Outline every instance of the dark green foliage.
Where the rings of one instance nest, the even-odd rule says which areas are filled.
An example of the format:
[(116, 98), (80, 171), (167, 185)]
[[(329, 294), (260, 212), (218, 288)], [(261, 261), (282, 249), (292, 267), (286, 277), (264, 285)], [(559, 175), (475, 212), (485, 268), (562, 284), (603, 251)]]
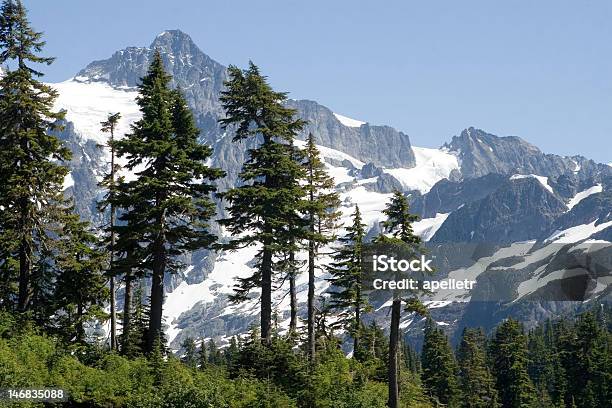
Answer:
[(314, 135), (310, 132), (304, 153), (306, 162), (306, 181), (305, 185), (306, 197), (303, 210), (306, 214), (308, 223), (307, 247), (308, 251), (308, 291), (307, 314), (307, 345), (309, 360), (313, 363), (316, 352), (315, 279), (316, 259), (320, 247), (335, 240), (335, 231), (340, 214), (337, 210), (340, 204), (339, 195), (332, 189), (336, 186), (334, 179), (327, 174), (324, 162), (320, 159), (320, 154), (316, 146)]
[(181, 346), (184, 352), (184, 354), (181, 360), (189, 367), (196, 368), (198, 363), (197, 354), (197, 347), (194, 339), (188, 336), (183, 342)]
[(449, 407), (459, 407), (459, 388), (457, 378), (458, 368), (451, 348), (447, 338), (443, 331), (437, 327), (436, 323), (429, 318), (424, 333), (424, 340), (421, 358), (422, 363), (422, 379), (426, 392), (434, 403), (437, 402), (444, 404)]
[(111, 143), (119, 158), (125, 156), (127, 160), (126, 169), (135, 172), (137, 176), (135, 180), (119, 182), (113, 203), (121, 213), (119, 219), (125, 227), (117, 227), (118, 241), (137, 239), (140, 247), (136, 255), (140, 261), (139, 266), (152, 274), (152, 281), (147, 349), (151, 352), (154, 340), (162, 334), (163, 281), (166, 273), (175, 271), (181, 266), (176, 257), (185, 252), (208, 247), (217, 239), (209, 231), (207, 223), (215, 213), (215, 207), (209, 195), (216, 189), (210, 182), (224, 175), (221, 170), (208, 167), (205, 163), (212, 153), (210, 147), (199, 144), (197, 140), (199, 132), (184, 99), (179, 91), (173, 91), (169, 89), (170, 77), (165, 72), (160, 54), (156, 53), (147, 73), (139, 86), (138, 104), (143, 117), (132, 126), (132, 133)]
[(495, 408), (499, 406), (497, 399), (497, 392), (495, 388), (495, 382), (486, 362), (485, 345), (485, 336), (481, 329), (465, 329), (463, 332), (460, 344), (457, 351), (457, 358), (459, 370), (459, 379), (460, 385), (463, 395), (461, 406), (467, 408)]
[(373, 320), (370, 325), (362, 327), (360, 331), (360, 350), (356, 354), (361, 362), (371, 370), (369, 378), (385, 382), (387, 379), (387, 364), (389, 356), (389, 340), (383, 329)]
[(329, 280), (332, 285), (329, 291), (330, 299), (329, 307), (337, 312), (337, 319), (333, 326), (345, 327), (353, 337), (353, 344), (354, 356), (358, 359), (360, 350), (359, 341), (360, 335), (359, 331), (362, 323), (361, 316), (364, 311), (368, 309), (369, 304), (363, 289), (363, 261), (362, 254), (365, 236), (365, 224), (363, 224), (359, 207), (356, 205), (352, 224), (346, 227), (346, 234), (340, 238), (341, 245), (333, 256), (333, 262), (329, 265), (328, 270), (332, 276)]
[[(420, 237), (414, 234), (412, 223), (418, 220), (418, 216), (411, 214), (408, 201), (405, 195), (398, 190), (394, 190), (393, 195), (383, 212), (388, 218), (382, 222), (383, 231), (392, 234), (392, 239), (381, 233), (375, 242), (387, 246), (386, 253), (392, 248), (398, 248), (405, 258), (408, 253), (413, 257), (423, 252)], [(400, 368), (399, 359), (400, 351), (399, 347), (400, 339), (400, 332), (399, 328), (402, 308), (402, 300), (398, 291), (394, 291), (391, 307), (391, 316), (389, 332), (389, 350), (388, 363), (389, 407), (394, 408), (399, 407), (399, 374)], [(428, 314), (427, 309), (414, 295), (408, 302), (407, 310), (424, 316)], [(401, 279), (398, 273), (395, 280)]]
[(142, 284), (140, 284), (135, 288), (131, 307), (132, 311), (131, 318), (131, 323), (128, 330), (124, 330), (122, 334), (122, 342), (123, 346), (121, 351), (123, 355), (130, 357), (142, 356), (145, 352), (145, 347), (149, 324), (148, 315), (149, 317), (148, 305), (144, 303), (143, 295), (144, 291)]
[(573, 328), (567, 326), (559, 332), (558, 345), (560, 356), (560, 361), (567, 378), (567, 391), (564, 399), (566, 404), (574, 403), (578, 406), (609, 406), (612, 401), (612, 365), (611, 356), (612, 338), (609, 332), (601, 328), (605, 322), (598, 322), (593, 313), (589, 312), (580, 316)]
[(211, 337), (207, 343), (206, 347), (208, 359), (207, 360), (209, 364), (214, 365), (221, 365), (224, 360), (221, 352), (218, 348), (214, 340)]
[(58, 330), (67, 341), (72, 340), (83, 345), (86, 339), (85, 332), (85, 324), (96, 321), (104, 321), (107, 317), (104, 311), (104, 305), (108, 295), (106, 280), (103, 275), (103, 254), (97, 247), (97, 238), (89, 228), (89, 223), (80, 220), (78, 215), (68, 213), (63, 218), (63, 226), (61, 234), (55, 242), (58, 252), (55, 265), (57, 273), (54, 296), (54, 319)]
[(401, 192), (397, 190), (393, 190), (393, 195), (386, 208), (382, 211), (388, 218), (382, 222), (383, 229), (390, 233), (395, 237), (408, 244), (420, 244), (421, 242), (420, 238), (413, 232), (412, 223), (418, 221), (419, 217), (417, 215), (411, 214), (408, 201), (405, 195)]
[(2, 177), (0, 188), (0, 277), (0, 306), (25, 312), (29, 309), (32, 298), (36, 297), (34, 275), (45, 273), (34, 269), (48, 266), (44, 247), (52, 239), (47, 228), (55, 208), (62, 205), (62, 183), (69, 170), (57, 162), (69, 160), (71, 153), (52, 132), (59, 129), (63, 113), (52, 111), (57, 94), (54, 89), (38, 80), (42, 73), (31, 67), (37, 64), (50, 64), (54, 59), (38, 56), (44, 44), (41, 34), (31, 28), (21, 1), (5, 0), (0, 11), (0, 63), (6, 66), (0, 81), (0, 173)]
[(503, 408), (520, 408), (532, 406), (535, 400), (535, 390), (527, 371), (528, 361), (527, 339), (519, 322), (509, 318), (501, 324), (497, 329), (490, 345), (493, 370), (496, 379), (500, 402)]
[(401, 354), (403, 358), (404, 366), (411, 374), (416, 375), (421, 374), (421, 362), (419, 357), (417, 353), (414, 348), (410, 346), (407, 342), (402, 339), (404, 338), (402, 335), (401, 348)]
[(295, 111), (282, 106), (287, 94), (273, 91), (256, 66), (251, 62), (249, 68), (243, 71), (233, 66), (228, 67), (229, 78), (220, 98), (227, 116), (219, 122), (226, 129), (235, 129), (234, 142), (246, 140), (257, 147), (248, 150), (248, 157), (240, 173), (241, 185), (221, 194), (227, 204), (228, 218), (219, 221), (234, 237), (224, 248), (233, 249), (259, 244), (261, 249), (257, 256), (257, 272), (246, 278), (242, 278), (233, 297), (233, 301), (244, 301), (253, 288), (261, 287), (261, 336), (266, 343), (271, 340), (272, 304), (271, 300), (273, 273), (283, 265), (274, 265), (274, 256), (283, 256), (297, 249), (296, 244), (303, 235), (304, 220), (298, 212), (305, 191), (299, 182), (305, 177), (304, 169), (298, 159), (300, 155), (292, 141), (303, 126), (303, 121), (294, 118)]

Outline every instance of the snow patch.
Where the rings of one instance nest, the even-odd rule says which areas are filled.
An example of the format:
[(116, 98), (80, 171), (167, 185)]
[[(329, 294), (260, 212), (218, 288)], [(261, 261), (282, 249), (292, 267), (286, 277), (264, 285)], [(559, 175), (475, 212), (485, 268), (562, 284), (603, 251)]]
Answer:
[(75, 183), (74, 182), (74, 178), (73, 178), (71, 173), (69, 172), (65, 177), (63, 182), (63, 186), (62, 188), (64, 191), (71, 187), (73, 187)]
[(413, 229), (415, 233), (421, 237), (424, 241), (428, 241), (434, 236), (437, 231), (448, 217), (451, 213), (436, 213), (435, 217), (422, 219), (418, 221), (413, 224)]
[(417, 190), (424, 194), (428, 192), (437, 182), (443, 179), (448, 178), (453, 170), (459, 170), (459, 164), (457, 156), (444, 149), (438, 149), (415, 147), (413, 145), (412, 149), (414, 153), (416, 161), (416, 166), (412, 168), (403, 168), (385, 169), (384, 171), (397, 179), (406, 190)]
[(601, 184), (597, 184), (583, 191), (576, 194), (567, 204), (568, 209), (570, 209), (570, 210), (581, 201), (589, 196), (593, 194), (602, 193), (603, 189)]
[(92, 140), (99, 144), (105, 144), (109, 135), (100, 131), (100, 122), (105, 121), (109, 114), (120, 112), (122, 116), (118, 123), (115, 135), (119, 138), (130, 131), (130, 125), (141, 117), (138, 105), (134, 102), (138, 92), (118, 89), (104, 83), (98, 82), (84, 83), (75, 78), (59, 83), (49, 84), (59, 92), (54, 108), (66, 110), (66, 119), (74, 124), (75, 130), (84, 140)]
[(354, 127), (358, 128), (363, 125), (367, 123), (365, 122), (354, 119), (335, 113), (333, 113), (333, 114), (339, 122), (345, 126), (350, 127)]
[(514, 180), (528, 178), (534, 178), (538, 180), (542, 185), (545, 188), (549, 191), (554, 194), (553, 188), (549, 185), (548, 181), (548, 177), (531, 174), (527, 175), (515, 174), (510, 177), (510, 180)]
[(584, 240), (600, 231), (612, 226), (612, 221), (610, 221), (596, 225), (598, 219), (588, 224), (577, 225), (561, 231), (557, 230), (547, 238), (544, 242), (568, 243), (572, 243)]

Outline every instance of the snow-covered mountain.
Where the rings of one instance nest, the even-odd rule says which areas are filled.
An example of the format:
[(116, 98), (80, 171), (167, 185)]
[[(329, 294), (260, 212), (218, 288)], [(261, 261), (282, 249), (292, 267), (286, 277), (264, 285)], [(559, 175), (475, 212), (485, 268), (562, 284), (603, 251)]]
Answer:
[[(450, 331), (461, 329), (463, 324), (490, 326), (511, 313), (532, 322), (577, 303), (558, 303), (565, 299), (588, 300), (610, 298), (611, 272), (610, 243), (612, 236), (612, 167), (578, 156), (568, 157), (546, 154), (518, 137), (499, 137), (470, 127), (439, 149), (413, 147), (407, 135), (388, 126), (376, 126), (335, 113), (315, 101), (291, 100), (287, 102), (308, 123), (300, 139), (312, 131), (341, 197), (344, 222), (358, 203), (372, 236), (378, 232), (383, 209), (395, 187), (409, 195), (413, 208), (422, 218), (414, 228), (428, 242), (439, 276), (478, 280), (474, 290), (437, 292), (428, 302), (435, 318)], [(124, 134), (139, 116), (135, 102), (137, 81), (145, 72), (154, 49), (159, 49), (176, 86), (183, 88), (201, 130), (201, 141), (214, 147), (212, 163), (229, 173), (219, 184), (220, 191), (235, 184), (248, 145), (234, 143), (216, 122), (223, 114), (217, 98), (226, 77), (226, 69), (202, 52), (186, 34), (176, 30), (160, 33), (149, 47), (131, 47), (114, 53), (109, 59), (92, 62), (71, 79), (54, 85), (60, 93), (56, 107), (66, 110), (67, 127), (60, 135), (74, 152), (65, 192), (74, 196), (80, 213), (96, 222), (102, 221), (94, 205), (102, 192), (95, 185), (108, 165), (106, 153), (98, 147), (107, 137), (99, 131), (100, 123), (109, 113), (122, 112), (118, 135)], [(184, 336), (225, 338), (245, 331), (259, 319), (257, 299), (237, 305), (228, 304), (227, 295), (231, 293), (235, 278), (250, 274), (256, 248), (216, 254), (201, 250), (186, 260), (190, 267), (166, 281), (165, 319), (170, 343), (177, 348)], [(282, 327), (288, 325), (289, 300), (284, 286), (276, 291), (276, 306)], [(387, 299), (373, 299), (376, 312), (370, 318), (387, 319)], [(306, 306), (306, 275), (298, 279), (298, 304)], [(324, 271), (317, 278), (317, 293), (324, 293), (328, 285)], [(408, 330), (419, 325), (411, 316), (405, 316), (401, 326)], [(538, 303), (526, 308), (523, 299)]]

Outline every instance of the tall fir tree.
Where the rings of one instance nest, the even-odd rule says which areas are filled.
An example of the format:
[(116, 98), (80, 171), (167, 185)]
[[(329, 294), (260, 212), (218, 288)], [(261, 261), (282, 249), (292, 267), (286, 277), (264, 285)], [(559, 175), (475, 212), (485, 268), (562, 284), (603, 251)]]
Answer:
[(335, 232), (341, 214), (337, 209), (340, 204), (339, 194), (334, 191), (335, 183), (334, 179), (328, 175), (324, 163), (321, 159), (320, 154), (316, 145), (314, 135), (310, 132), (306, 145), (304, 154), (306, 161), (306, 180), (305, 185), (306, 195), (304, 209), (308, 223), (308, 288), (307, 311), (307, 342), (308, 358), (312, 364), (316, 355), (315, 316), (315, 272), (317, 268), (316, 259), (320, 248), (336, 239)]
[(457, 352), (457, 356), (459, 371), (460, 384), (463, 395), (461, 406), (465, 408), (495, 408), (499, 407), (497, 392), (495, 388), (495, 382), (491, 373), (487, 365), (485, 349), (485, 345), (486, 341), (484, 333), (479, 329), (469, 329), (467, 328), (463, 331), (461, 340)]
[[(382, 213), (388, 218), (382, 222), (383, 231), (392, 234), (393, 238), (389, 238), (381, 234), (377, 240), (378, 244), (386, 245), (387, 248), (396, 247), (406, 255), (413, 257), (423, 251), (421, 247), (421, 239), (413, 232), (412, 223), (418, 221), (418, 216), (411, 214), (409, 204), (405, 195), (398, 190), (393, 190), (393, 196)], [(395, 408), (399, 406), (399, 341), (402, 299), (399, 291), (394, 291), (391, 309), (391, 316), (389, 336), (388, 382), (389, 390), (388, 407)], [(410, 301), (415, 312), (427, 310), (419, 303), (418, 298), (414, 297)], [(397, 275), (396, 280), (402, 278)]]
[(612, 360), (610, 356), (612, 345), (612, 338), (609, 332), (605, 331), (592, 312), (587, 312), (579, 316), (574, 327), (565, 327), (564, 333), (560, 333), (559, 344), (561, 355), (561, 362), (567, 377), (567, 391), (564, 399), (566, 404), (574, 403), (579, 407), (607, 406), (612, 400)]
[[(555, 372), (555, 361), (556, 347), (554, 343), (549, 343), (545, 335), (545, 327), (541, 325), (530, 331), (528, 335), (528, 373), (536, 389), (539, 401), (545, 408), (548, 406), (554, 406), (552, 400), (555, 399), (557, 406), (560, 401), (557, 394)], [(544, 406), (543, 402), (550, 400), (550, 404)]]
[(210, 247), (217, 239), (209, 232), (208, 221), (215, 215), (215, 206), (210, 197), (216, 188), (211, 182), (223, 176), (223, 171), (205, 165), (212, 152), (211, 148), (198, 143), (199, 131), (195, 125), (193, 117), (181, 93), (170, 89), (170, 77), (165, 71), (160, 53), (156, 52), (147, 73), (138, 86), (139, 94), (137, 101), (143, 117), (132, 126), (132, 132), (122, 139), (114, 140), (112, 144), (118, 156), (127, 158), (126, 170), (135, 172), (136, 179), (118, 183), (116, 202), (121, 206), (119, 220), (129, 226), (127, 233), (136, 237), (140, 247), (138, 254), (141, 258), (143, 267), (151, 273), (151, 289), (149, 327), (147, 335), (147, 351), (152, 351), (155, 340), (162, 340), (163, 283), (166, 273), (176, 271), (181, 266), (176, 257), (188, 251)]
[[(32, 67), (42, 64), (50, 65), (54, 59), (38, 55), (45, 43), (42, 39), (42, 33), (33, 30), (27, 18), (26, 10), (21, 1), (5, 0), (0, 10), (0, 64), (4, 64), (6, 68), (0, 82), (0, 173), (4, 179), (0, 188), (0, 246), (0, 269), (3, 280), (2, 286), (11, 291), (4, 295), (6, 307), (16, 306), (17, 311), (28, 311), (33, 294), (32, 279), (32, 269), (38, 262), (48, 238), (44, 225), (44, 218), (54, 207), (61, 204), (61, 194), (64, 178), (68, 173), (68, 169), (59, 163), (70, 158), (70, 152), (52, 132), (59, 129), (63, 113), (52, 111), (57, 94), (56, 90), (38, 80), (44, 74)], [(11, 280), (17, 280), (17, 285), (10, 284)], [(15, 286), (17, 294), (10, 293)]]
[(424, 341), (421, 355), (422, 369), (422, 377), (423, 383), (434, 404), (440, 403), (447, 407), (452, 408), (459, 406), (459, 401), (460, 391), (457, 379), (457, 366), (454, 355), (447, 338), (443, 331), (437, 327), (436, 323), (429, 318), (424, 333)]
[(329, 280), (332, 286), (329, 292), (330, 301), (328, 307), (339, 312), (334, 326), (342, 325), (353, 336), (353, 356), (359, 360), (361, 351), (360, 344), (360, 334), (362, 323), (362, 314), (369, 309), (369, 303), (363, 287), (364, 272), (363, 257), (363, 250), (366, 231), (366, 226), (362, 221), (361, 213), (358, 206), (356, 206), (351, 225), (347, 226), (345, 235), (339, 239), (341, 245), (333, 256), (333, 261), (328, 267), (331, 276)]
[(104, 307), (108, 294), (105, 277), (103, 275), (103, 252), (98, 249), (98, 240), (95, 234), (90, 228), (88, 222), (81, 221), (78, 215), (68, 212), (64, 217), (62, 234), (57, 241), (58, 253), (56, 258), (57, 278), (55, 284), (56, 289), (54, 294), (56, 310), (54, 314), (59, 323), (60, 332), (67, 341), (73, 341), (82, 345), (86, 342), (85, 324), (103, 321), (107, 318)]
[(504, 408), (526, 408), (532, 406), (535, 400), (535, 389), (527, 371), (528, 357), (527, 338), (520, 323), (512, 319), (508, 319), (498, 326), (490, 345), (492, 363), (501, 405)]
[[(108, 269), (109, 289), (110, 323), (110, 347), (112, 351), (117, 346), (116, 335), (116, 298), (115, 279), (116, 275), (115, 270), (115, 255), (116, 233), (115, 229), (116, 219), (115, 199), (116, 191), (116, 177), (119, 167), (116, 163), (116, 154), (114, 146), (116, 128), (121, 117), (120, 113), (109, 114), (106, 120), (100, 123), (102, 132), (109, 133), (109, 143), (105, 147), (109, 147), (110, 155), (109, 171), (104, 177), (100, 185), (108, 190), (105, 198), (102, 202), (101, 211), (108, 211), (109, 222), (108, 227), (109, 234), (108, 251)], [(124, 304), (128, 305), (131, 298), (131, 282), (126, 279), (125, 296), (126, 300)], [(123, 330), (128, 332), (129, 326), (127, 329), (124, 321)]]
[(233, 66), (229, 67), (229, 78), (220, 98), (227, 116), (219, 121), (224, 129), (235, 128), (234, 142), (247, 141), (256, 147), (248, 149), (248, 157), (239, 176), (242, 184), (221, 194), (227, 205), (229, 217), (218, 221), (235, 237), (224, 247), (230, 250), (259, 244), (256, 273), (240, 280), (237, 290), (231, 298), (235, 301), (244, 301), (253, 288), (261, 288), (261, 336), (263, 342), (270, 344), (272, 331), (272, 287), (274, 271), (278, 271), (275, 259), (293, 251), (297, 242), (295, 234), (301, 235), (303, 221), (298, 212), (304, 192), (300, 182), (304, 177), (304, 170), (301, 164), (295, 159), (297, 155), (293, 140), (304, 125), (303, 121), (295, 118), (295, 111), (282, 105), (286, 98), (286, 93), (274, 92), (255, 64), (251, 63), (246, 71)]

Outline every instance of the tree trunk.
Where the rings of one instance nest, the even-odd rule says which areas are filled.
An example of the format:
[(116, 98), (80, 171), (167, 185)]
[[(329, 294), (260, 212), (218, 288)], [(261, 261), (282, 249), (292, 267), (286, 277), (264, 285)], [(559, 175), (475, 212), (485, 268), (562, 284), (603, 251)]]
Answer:
[(296, 282), (295, 255), (296, 254), (292, 251), (289, 256), (290, 269), (289, 273), (290, 293), (290, 317), (289, 334), (295, 334), (297, 330), (297, 305)]
[(125, 355), (129, 347), (130, 338), (129, 334), (131, 330), (131, 316), (132, 310), (131, 306), (132, 302), (132, 287), (133, 277), (129, 271), (125, 274), (125, 292), (124, 299), (123, 316), (122, 339), (122, 351)]
[(153, 258), (151, 294), (149, 327), (147, 343), (147, 352), (153, 351), (154, 345), (157, 338), (161, 339), (162, 333), (163, 291), (164, 276), (166, 264), (166, 253), (164, 245), (165, 240), (163, 236), (159, 236), (154, 243)]
[(391, 321), (389, 343), (388, 381), (389, 396), (388, 405), (391, 408), (397, 408), (399, 404), (398, 367), (399, 326), (401, 310), (401, 299), (394, 299), (392, 303), (391, 316)]
[(116, 312), (115, 314), (116, 309), (115, 282), (114, 276), (110, 276), (109, 284), (110, 298), (110, 349), (113, 350), (116, 348)]
[[(315, 244), (313, 239), (310, 239), (309, 243), (308, 264), (308, 302), (307, 306), (308, 332), (308, 357), (311, 364), (314, 362), (316, 351), (315, 324), (315, 248)], [(314, 222), (311, 215), (311, 234), (314, 230)]]
[[(359, 340), (361, 328), (361, 307), (359, 301), (355, 307), (355, 317), (354, 315), (355, 320), (354, 322), (355, 326), (353, 335), (354, 339), (353, 348), (353, 358), (357, 358), (359, 351), (360, 344)], [(358, 288), (357, 293), (358, 299), (360, 299), (361, 294)]]
[[(113, 269), (114, 265), (115, 243), (115, 233), (114, 229), (115, 223), (115, 211), (114, 204), (111, 203), (110, 208), (110, 257), (109, 272), (110, 278), (109, 282), (110, 298), (110, 349), (115, 350), (117, 345), (116, 336), (116, 304), (115, 281), (114, 273)], [(114, 163), (115, 157), (114, 147), (111, 147), (111, 189), (114, 189), (115, 173)], [(114, 142), (114, 129), (111, 127), (111, 142)]]
[(261, 334), (262, 342), (269, 345), (271, 341), (271, 328), (272, 306), (272, 252), (264, 243), (263, 255), (262, 253), (261, 276), (261, 287), (262, 291), (261, 296)]
[(76, 333), (76, 337), (77, 343), (82, 343), (84, 340), (85, 336), (83, 322), (83, 306), (81, 301), (79, 301), (77, 305), (77, 314)]
[(27, 311), (30, 299), (30, 284), (31, 262), (31, 248), (26, 237), (23, 237), (19, 249), (19, 282), (18, 305), (18, 311), (23, 312)]

